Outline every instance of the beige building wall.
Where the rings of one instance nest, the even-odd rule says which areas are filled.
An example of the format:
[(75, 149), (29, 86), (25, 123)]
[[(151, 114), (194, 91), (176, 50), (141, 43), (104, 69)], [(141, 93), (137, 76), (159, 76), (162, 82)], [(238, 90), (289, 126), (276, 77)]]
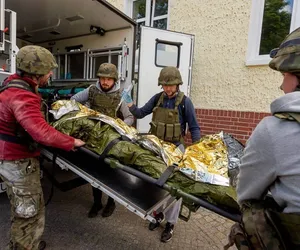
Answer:
[(123, 12), (125, 12), (124, 7), (125, 9), (124, 4), (124, 0), (108, 0), (106, 1), (113, 5), (117, 8)]
[(208, 1), (204, 0), (190, 0), (186, 1), (174, 0), (170, 0), (171, 5), (169, 29), (184, 32), (195, 34), (195, 47), (193, 71), (193, 82), (191, 96), (196, 108), (248, 111), (268, 112), (270, 102), (275, 98), (281, 95), (278, 87), (282, 78), (280, 74), (269, 69), (268, 66), (252, 67), (246, 67), (245, 65), (248, 42), (248, 33), (250, 20), (251, 4), (251, 0), (229, 0), (225, 1), (221, 0)]
[[(247, 67), (245, 64), (248, 44), (248, 34), (250, 21), (251, 7), (252, 0), (215, 0), (211, 1), (203, 0), (170, 0), (170, 12), (169, 29), (174, 31), (195, 34), (195, 49), (194, 54), (193, 77), (191, 96), (193, 102), (196, 108), (265, 112), (269, 112), (269, 108), (270, 102), (282, 94), (278, 87), (280, 86), (282, 78), (280, 74), (269, 69), (268, 66)], [(124, 0), (110, 0), (109, 2), (113, 4), (124, 12)]]

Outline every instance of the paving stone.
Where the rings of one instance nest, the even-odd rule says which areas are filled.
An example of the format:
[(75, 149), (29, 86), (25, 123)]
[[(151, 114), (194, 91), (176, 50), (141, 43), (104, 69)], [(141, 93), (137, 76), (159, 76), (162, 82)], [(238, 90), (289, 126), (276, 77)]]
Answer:
[[(86, 185), (64, 193), (54, 188), (54, 194), (50, 203), (46, 208), (46, 223), (45, 232), (43, 238), (47, 243), (47, 250), (64, 250), (68, 249), (77, 250), (107, 250), (128, 249), (133, 250), (154, 249), (186, 249), (217, 250), (222, 249), (227, 242), (227, 236), (233, 222), (202, 208), (192, 215), (190, 221), (186, 222), (180, 220), (175, 228), (173, 239), (167, 243), (160, 242), (160, 236), (164, 228), (162, 227), (155, 231), (148, 231), (148, 223), (129, 211), (124, 207), (118, 204), (114, 213), (111, 217), (103, 218), (100, 211), (98, 217), (91, 219), (86, 217), (92, 202), (92, 194), (90, 185)], [(8, 239), (10, 208), (8, 200), (5, 194), (0, 194), (0, 249), (4, 249)], [(45, 192), (45, 198), (47, 199), (51, 187), (47, 181), (43, 180)], [(106, 200), (102, 201), (105, 205)]]

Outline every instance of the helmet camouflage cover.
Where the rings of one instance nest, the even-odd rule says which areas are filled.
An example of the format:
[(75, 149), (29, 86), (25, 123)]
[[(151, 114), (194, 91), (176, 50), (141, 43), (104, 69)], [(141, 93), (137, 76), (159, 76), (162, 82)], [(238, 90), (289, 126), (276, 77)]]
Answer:
[(300, 28), (298, 28), (288, 35), (287, 36), (281, 44), (279, 48), (273, 49), (270, 53), (270, 57), (273, 58), (270, 62), (269, 65), (272, 69), (282, 72), (293, 73), (299, 75), (300, 73)]
[(46, 75), (47, 74), (53, 69), (58, 67), (58, 66), (54, 57), (50, 51), (45, 48), (38, 46), (33, 45), (29, 45), (21, 48), (18, 52), (16, 58), (16, 68), (30, 74), (42, 75)]
[(101, 64), (97, 72), (97, 76), (100, 77), (113, 78), (116, 82), (118, 79), (118, 71), (115, 65), (110, 63), (104, 63), (102, 64)]
[(163, 68), (160, 73), (158, 80), (158, 85), (179, 85), (183, 83), (181, 75), (179, 71), (176, 67), (170, 66)]

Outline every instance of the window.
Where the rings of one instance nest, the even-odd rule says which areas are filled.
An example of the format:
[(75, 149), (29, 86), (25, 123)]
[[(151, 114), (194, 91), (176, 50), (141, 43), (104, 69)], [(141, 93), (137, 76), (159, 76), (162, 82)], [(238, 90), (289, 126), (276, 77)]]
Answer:
[(127, 14), (133, 18), (139, 25), (144, 25), (153, 27), (161, 29), (167, 29), (168, 27), (168, 21), (169, 5), (168, 0), (127, 0), (125, 6), (127, 7), (126, 10)]
[(111, 63), (117, 66), (118, 68), (119, 64), (119, 55), (117, 54), (113, 55), (111, 55)]
[(138, 22), (145, 22), (146, 18), (146, 0), (136, 0), (132, 2), (132, 15), (131, 15), (133, 19), (134, 19)]
[(285, 36), (298, 27), (300, 27), (300, 1), (296, 0), (252, 0), (252, 6), (249, 32), (248, 37), (248, 47), (246, 65), (250, 66), (253, 65), (264, 65), (268, 64), (270, 60), (269, 53), (272, 49), (278, 47)]
[(59, 79), (65, 79), (65, 73), (66, 75), (65, 68), (65, 55), (59, 55), (58, 58), (58, 74), (56, 78)]
[(120, 63), (120, 58), (122, 54), (122, 48), (111, 48), (113, 49), (97, 50), (91, 50), (89, 54), (89, 58), (90, 67), (89, 65), (90, 70), (89, 74), (89, 78), (93, 79), (97, 78), (96, 74), (98, 70), (100, 65), (103, 63), (111, 63), (115, 65), (118, 69), (120, 72), (120, 67), (121, 61)]
[(157, 0), (155, 1), (151, 1), (155, 3), (152, 4), (152, 13), (151, 26), (156, 28), (163, 29), (167, 29), (168, 25), (168, 0)]
[[(119, 72), (120, 79), (123, 81), (126, 77), (125, 73), (127, 72), (123, 73), (122, 68), (126, 70), (126, 66), (124, 62), (126, 62), (123, 52), (127, 53), (125, 48), (122, 52), (122, 47), (115, 47), (117, 48), (101, 49), (83, 51), (82, 50), (55, 54), (56, 59), (58, 64), (58, 68), (54, 70), (53, 78), (58, 81), (63, 80), (69, 81), (73, 79), (86, 79), (88, 80), (97, 78), (96, 74), (99, 68), (102, 63), (110, 63), (115, 64)], [(73, 50), (74, 48), (70, 49)]]
[(136, 48), (139, 49), (140, 31), (140, 26), (150, 26), (155, 28), (164, 29), (168, 28), (169, 0), (125, 0), (125, 10), (127, 14), (135, 20), (138, 24), (136, 39), (137, 45), (136, 43)]
[(107, 55), (101, 55), (103, 56), (98, 56), (93, 58), (93, 72), (91, 76), (89, 77), (94, 78), (96, 77), (96, 74), (99, 68), (102, 63), (108, 63), (109, 61), (109, 56)]
[(157, 38), (156, 42), (156, 46), (155, 63), (156, 66), (161, 67), (170, 66), (179, 67), (180, 51), (180, 47), (183, 43), (177, 43), (159, 40)]
[(58, 80), (69, 79), (84, 79), (86, 76), (86, 65), (85, 60), (86, 56), (86, 52), (82, 51), (78, 52), (71, 52), (56, 54), (56, 59), (58, 63), (58, 68), (55, 70), (54, 79)]
[(85, 78), (84, 74), (84, 70), (85, 54), (81, 52), (82, 53), (69, 54), (67, 58), (68, 66), (66, 79), (81, 79)]

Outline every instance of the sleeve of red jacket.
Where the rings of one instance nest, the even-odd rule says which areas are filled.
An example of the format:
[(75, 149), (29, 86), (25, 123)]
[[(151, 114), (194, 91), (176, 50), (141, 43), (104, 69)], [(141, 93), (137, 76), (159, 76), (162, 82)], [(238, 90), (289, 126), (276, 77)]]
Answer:
[(68, 151), (72, 149), (74, 145), (74, 138), (70, 136), (64, 134), (58, 131), (49, 125), (45, 120), (40, 110), (40, 105), (41, 103), (39, 97), (32, 93), (27, 91), (21, 90), (14, 90), (17, 92), (11, 106), (15, 117), (18, 122), (31, 136), (34, 140), (41, 144), (62, 149)]

